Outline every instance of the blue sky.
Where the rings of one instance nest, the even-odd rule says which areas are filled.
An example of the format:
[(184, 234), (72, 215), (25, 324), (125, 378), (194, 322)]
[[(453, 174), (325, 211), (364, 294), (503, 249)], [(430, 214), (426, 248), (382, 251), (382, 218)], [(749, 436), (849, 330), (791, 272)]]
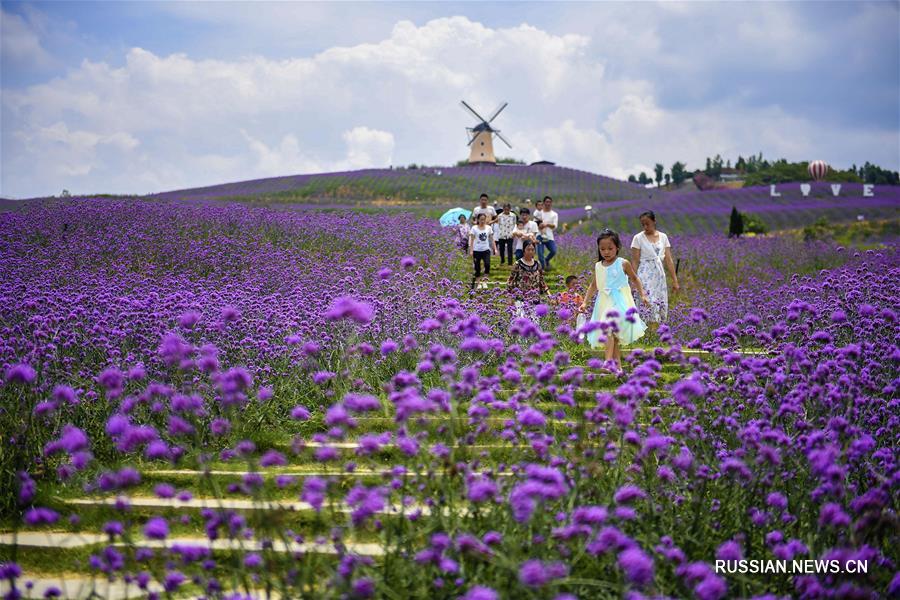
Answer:
[(527, 160), (543, 159), (616, 177), (680, 160), (695, 168), (716, 152), (730, 158), (761, 152), (768, 158), (823, 159), (840, 168), (867, 161), (900, 170), (900, 7), (897, 2), (685, 3), (538, 3), (88, 2), (2, 3), (0, 194), (12, 198), (58, 193), (64, 188), (76, 193), (142, 193), (277, 175), (418, 163), (449, 165), (466, 156), (464, 127), (474, 124), (457, 104), (463, 97), (486, 113), (504, 99), (511, 104), (496, 122), (514, 147), (500, 152)]

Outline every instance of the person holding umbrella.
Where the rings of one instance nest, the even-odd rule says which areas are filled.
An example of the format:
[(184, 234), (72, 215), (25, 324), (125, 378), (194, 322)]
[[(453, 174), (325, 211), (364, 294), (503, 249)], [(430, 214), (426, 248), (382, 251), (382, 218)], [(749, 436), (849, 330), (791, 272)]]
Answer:
[(464, 253), (468, 248), (470, 228), (465, 214), (459, 214), (457, 229), (457, 244)]

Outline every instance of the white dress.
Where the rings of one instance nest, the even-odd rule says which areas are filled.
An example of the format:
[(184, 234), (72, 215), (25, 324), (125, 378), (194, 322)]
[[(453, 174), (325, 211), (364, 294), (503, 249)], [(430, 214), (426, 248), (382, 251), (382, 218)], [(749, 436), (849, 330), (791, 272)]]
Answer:
[[(646, 319), (650, 322), (662, 322), (667, 320), (668, 304), (668, 294), (666, 277), (663, 264), (666, 248), (672, 247), (667, 236), (661, 232), (657, 232), (657, 240), (654, 244), (647, 238), (645, 232), (641, 231), (632, 238), (631, 248), (636, 248), (640, 250), (640, 261), (637, 271), (637, 275), (650, 301), (649, 312)], [(647, 310), (647, 306), (641, 306), (642, 309)]]

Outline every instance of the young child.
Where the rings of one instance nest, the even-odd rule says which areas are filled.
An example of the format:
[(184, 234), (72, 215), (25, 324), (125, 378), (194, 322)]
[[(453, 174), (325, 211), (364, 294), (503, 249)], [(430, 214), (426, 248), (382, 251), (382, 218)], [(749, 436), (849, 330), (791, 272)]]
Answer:
[(564, 306), (575, 311), (579, 310), (580, 306), (583, 302), (583, 297), (578, 293), (577, 284), (577, 277), (574, 275), (568, 275), (565, 280), (566, 288), (564, 292), (560, 293), (558, 301), (560, 306)]
[[(606, 336), (606, 361), (613, 360), (621, 371), (621, 345), (630, 344), (643, 336), (646, 326), (637, 313), (629, 282), (638, 292), (643, 302), (648, 302), (648, 298), (630, 262), (618, 256), (621, 246), (619, 235), (610, 229), (603, 229), (597, 238), (598, 252), (598, 261), (595, 265), (595, 272), (581, 307), (582, 311), (587, 311), (592, 296), (596, 291), (597, 297), (591, 316), (591, 322), (612, 322), (616, 326), (609, 330)], [(601, 331), (595, 330), (589, 333), (587, 337), (592, 348), (599, 348)], [(629, 317), (628, 309), (634, 309)]]
[[(572, 312), (572, 316), (565, 323), (577, 329), (583, 325), (586, 320), (585, 313), (580, 309), (584, 299), (578, 290), (578, 278), (574, 275), (568, 275), (565, 280), (566, 290), (560, 293), (557, 299), (558, 306), (562, 308), (567, 308)], [(585, 336), (581, 335), (579, 339), (583, 340)]]
[(467, 217), (463, 214), (459, 214), (459, 223), (457, 227), (457, 244), (464, 252), (468, 250), (470, 228), (467, 222)]

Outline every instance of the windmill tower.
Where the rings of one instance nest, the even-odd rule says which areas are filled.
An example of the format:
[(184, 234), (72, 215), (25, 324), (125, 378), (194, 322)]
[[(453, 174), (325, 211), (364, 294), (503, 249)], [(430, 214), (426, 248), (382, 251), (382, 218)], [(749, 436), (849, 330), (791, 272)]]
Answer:
[(483, 119), (466, 101), (461, 101), (462, 106), (477, 119), (478, 124), (473, 127), (466, 127), (469, 138), (468, 144), (470, 148), (469, 163), (486, 163), (497, 164), (493, 149), (493, 134), (500, 139), (511, 149), (511, 144), (501, 135), (499, 130), (492, 127), (491, 123), (509, 103), (504, 102), (496, 108), (488, 119)]

